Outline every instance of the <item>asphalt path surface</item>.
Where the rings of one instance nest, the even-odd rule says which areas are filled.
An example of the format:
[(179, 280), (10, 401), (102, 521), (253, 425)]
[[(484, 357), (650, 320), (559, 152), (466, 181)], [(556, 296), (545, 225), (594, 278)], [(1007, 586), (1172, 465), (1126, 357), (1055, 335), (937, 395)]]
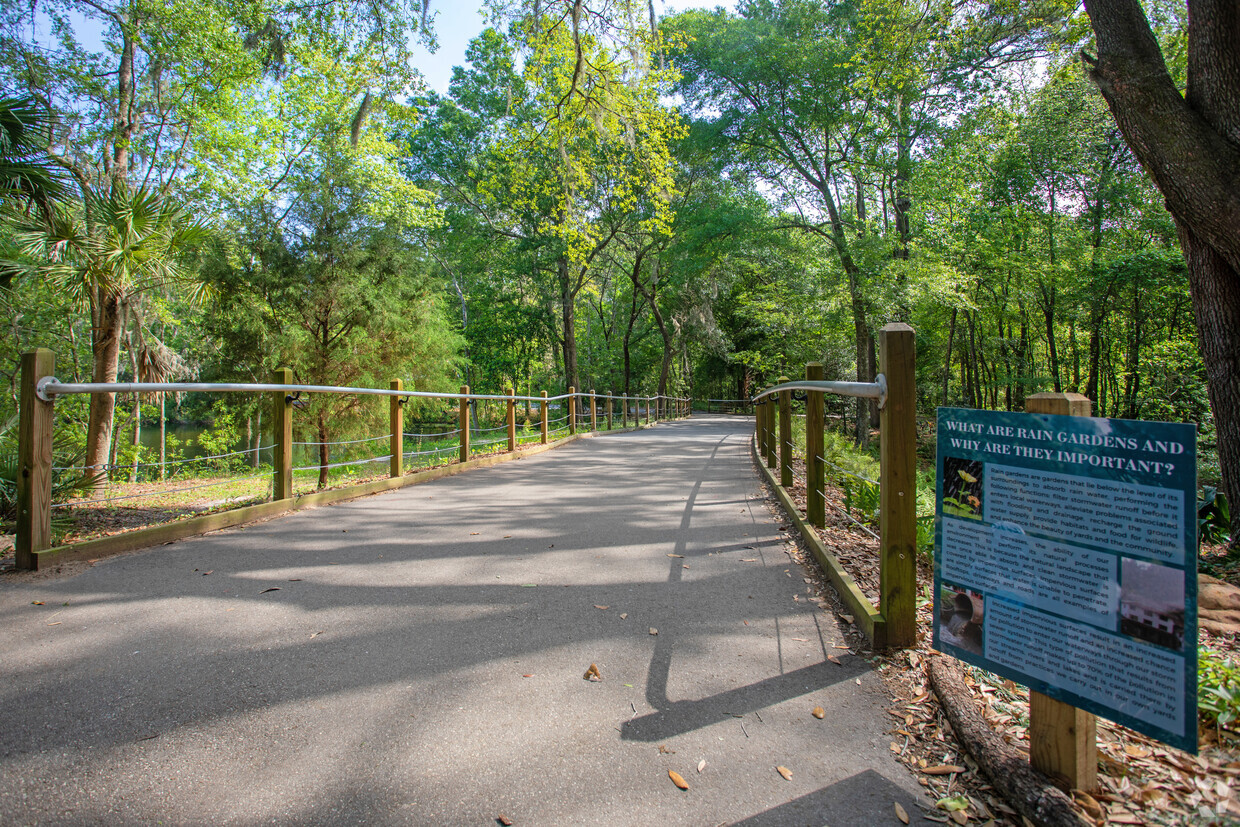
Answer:
[[(2, 824), (236, 824), (494, 825), (501, 815), (517, 825), (896, 825), (895, 802), (921, 824), (917, 781), (891, 757), (886, 693), (864, 659), (849, 652), (837, 618), (810, 601), (801, 569), (790, 559), (749, 457), (750, 420), (708, 416), (576, 441), (553, 451), (421, 485), (183, 541), (60, 573), (8, 574), (0, 579), (0, 820)], [(668, 771), (681, 774), (691, 789), (677, 789)], [(594, 663), (602, 680), (582, 679)]]

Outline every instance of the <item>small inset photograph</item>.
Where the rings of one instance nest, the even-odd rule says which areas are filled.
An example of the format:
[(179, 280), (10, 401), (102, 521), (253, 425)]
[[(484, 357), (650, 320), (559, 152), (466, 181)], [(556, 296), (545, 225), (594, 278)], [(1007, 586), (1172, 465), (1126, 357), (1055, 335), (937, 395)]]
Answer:
[(1120, 613), (1120, 631), (1125, 635), (1177, 651), (1182, 650), (1184, 645), (1185, 610), (1185, 583), (1183, 570), (1145, 561), (1124, 558), (1121, 568)]
[(982, 516), (983, 462), (950, 456), (944, 458), (943, 499), (943, 512), (948, 515), (981, 520)]
[(939, 633), (940, 641), (970, 652), (982, 657), (984, 605), (983, 595), (970, 590), (945, 584), (939, 594)]

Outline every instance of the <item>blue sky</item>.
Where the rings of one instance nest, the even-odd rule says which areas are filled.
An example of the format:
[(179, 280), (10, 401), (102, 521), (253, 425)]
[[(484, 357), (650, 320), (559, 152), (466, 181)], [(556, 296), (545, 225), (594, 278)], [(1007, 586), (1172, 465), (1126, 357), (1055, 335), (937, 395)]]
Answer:
[[(442, 93), (447, 91), (453, 67), (464, 63), (464, 55), (469, 41), (487, 26), (488, 22), (480, 12), (483, 0), (456, 0), (451, 4), (431, 2), (435, 26), (440, 46), (433, 56), (420, 46), (415, 46), (415, 64), (425, 77), (428, 87)], [(689, 8), (735, 7), (735, 0), (656, 0), (656, 13), (663, 15)]]

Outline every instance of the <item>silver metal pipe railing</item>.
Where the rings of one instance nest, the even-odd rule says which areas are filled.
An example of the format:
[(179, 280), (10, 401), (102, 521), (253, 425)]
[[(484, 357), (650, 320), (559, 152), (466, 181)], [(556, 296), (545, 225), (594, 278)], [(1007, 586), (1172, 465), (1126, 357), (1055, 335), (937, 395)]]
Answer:
[(755, 404), (765, 398), (783, 391), (810, 391), (831, 393), (837, 395), (878, 400), (878, 405), (881, 410), (884, 406), (887, 398), (887, 382), (884, 374), (879, 374), (873, 383), (845, 381), (823, 381), (801, 380), (787, 382), (762, 390), (751, 399)]

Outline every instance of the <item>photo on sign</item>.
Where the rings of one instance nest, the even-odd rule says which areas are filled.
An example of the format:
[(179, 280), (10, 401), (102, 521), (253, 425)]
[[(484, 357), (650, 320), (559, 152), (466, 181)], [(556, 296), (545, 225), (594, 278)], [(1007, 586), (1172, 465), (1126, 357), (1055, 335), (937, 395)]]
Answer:
[(949, 515), (982, 520), (983, 462), (950, 456), (944, 458), (943, 499), (943, 512)]
[(1121, 570), (1120, 613), (1120, 630), (1125, 635), (1176, 651), (1183, 651), (1185, 628), (1185, 591), (1184, 570), (1124, 557)]
[(982, 656), (984, 606), (984, 598), (980, 593), (963, 588), (945, 584), (940, 591), (939, 610), (940, 619), (939, 634), (941, 641), (979, 656)]

